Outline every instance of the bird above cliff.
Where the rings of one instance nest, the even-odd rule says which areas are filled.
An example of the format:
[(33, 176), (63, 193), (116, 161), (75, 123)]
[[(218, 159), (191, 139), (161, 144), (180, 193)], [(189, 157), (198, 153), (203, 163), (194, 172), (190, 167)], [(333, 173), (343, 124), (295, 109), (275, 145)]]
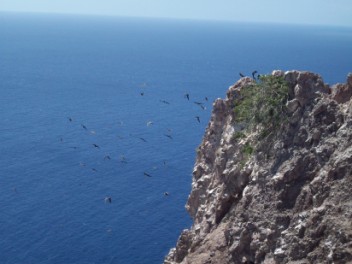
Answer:
[(255, 81), (256, 79), (255, 74), (257, 74), (257, 71), (256, 70), (252, 72), (252, 76)]
[(200, 117), (198, 116), (194, 117), (196, 118), (199, 123), (200, 123)]
[(92, 144), (94, 147), (100, 149), (99, 145), (95, 144)]
[(245, 77), (244, 74), (242, 74), (241, 72), (239, 73), (240, 77)]

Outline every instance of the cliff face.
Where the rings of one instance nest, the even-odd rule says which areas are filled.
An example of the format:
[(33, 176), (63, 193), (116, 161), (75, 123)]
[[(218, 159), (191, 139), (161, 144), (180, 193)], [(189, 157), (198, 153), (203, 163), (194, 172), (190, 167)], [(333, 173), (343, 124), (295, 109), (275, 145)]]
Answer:
[[(312, 73), (293, 71), (288, 72), (274, 71), (273, 75), (283, 77), (289, 84), (289, 99), (287, 103), (288, 121), (279, 131), (258, 141), (254, 134), (234, 140), (233, 134), (242, 129), (240, 124), (236, 124), (234, 110), (234, 98), (244, 89), (256, 81), (248, 77), (242, 78), (228, 90), (226, 99), (218, 99), (214, 102), (212, 115), (203, 140), (198, 149), (193, 175), (192, 189), (186, 207), (195, 222), (190, 229), (182, 232), (176, 246), (165, 259), (165, 264), (178, 263), (191, 264), (222, 263), (346, 263), (352, 260), (352, 74), (348, 75), (347, 84), (337, 84), (331, 88), (323, 82), (320, 76)], [(256, 146), (255, 151), (248, 156), (243, 149), (249, 143)]]

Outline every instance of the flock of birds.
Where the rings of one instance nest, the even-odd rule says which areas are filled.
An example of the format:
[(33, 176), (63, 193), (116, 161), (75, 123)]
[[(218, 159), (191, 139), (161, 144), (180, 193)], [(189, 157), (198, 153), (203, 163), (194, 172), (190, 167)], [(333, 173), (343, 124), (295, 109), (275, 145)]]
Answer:
[[(194, 101), (192, 102), (196, 105), (199, 106), (201, 110), (206, 110), (206, 104), (209, 100), (208, 97), (204, 97), (204, 102)], [(89, 130), (85, 124), (80, 124), (80, 128), (92, 134), (96, 134), (95, 130)], [(168, 129), (168, 133), (164, 133), (163, 135), (171, 140), (173, 140), (172, 132), (171, 134), (172, 129)], [(143, 142), (148, 142), (147, 138), (138, 136), (134, 136), (130, 133), (129, 136), (137, 138)], [(112, 202), (112, 197), (107, 195), (104, 199), (104, 203), (111, 204)], [(98, 150), (102, 149), (100, 145), (92, 142), (90, 147)], [(119, 162), (122, 163), (129, 163), (124, 155), (120, 155)], [(184, 100), (191, 102), (191, 97), (189, 93), (183, 94)], [(112, 160), (111, 154), (106, 154), (102, 159), (107, 161)], [(72, 116), (67, 117), (67, 122), (71, 124), (76, 123)], [(144, 176), (150, 178), (154, 176), (148, 171), (144, 171), (143, 174)], [(194, 116), (194, 118), (196, 123), (201, 123), (201, 119), (199, 115)], [(170, 102), (165, 100), (159, 100), (159, 102), (163, 104), (170, 105)], [(146, 124), (147, 127), (153, 126), (154, 122), (149, 120)], [(89, 167), (83, 161), (78, 164), (82, 167)], [(99, 171), (95, 168), (91, 166), (90, 170), (95, 173)], [(165, 196), (169, 196), (169, 192), (166, 191), (162, 194)], [(146, 92), (140, 92), (140, 96), (144, 96)], [(64, 143), (64, 138), (60, 136), (60, 141)], [(79, 148), (75, 146), (69, 148), (75, 149)], [(166, 166), (166, 161), (163, 161), (163, 165)], [(121, 127), (123, 124), (123, 122), (120, 122)]]
[[(201, 110), (206, 110), (206, 103), (210, 100), (205, 95), (204, 102), (194, 101), (192, 102), (196, 105), (199, 106)], [(90, 131), (85, 124), (80, 124), (81, 128), (82, 129), (95, 135), (95, 131), (92, 130)], [(171, 133), (172, 129), (168, 129), (168, 133), (164, 133), (163, 135), (173, 141), (173, 137)], [(254, 80), (260, 79), (260, 76), (256, 70), (252, 72), (252, 76)], [(112, 196), (107, 196), (104, 198), (104, 202), (109, 204), (112, 203)], [(124, 163), (129, 163), (124, 155), (120, 155), (119, 162)], [(191, 97), (189, 93), (185, 93), (183, 96), (185, 100), (191, 102)], [(112, 160), (111, 154), (105, 154), (102, 160)], [(143, 173), (144, 176), (149, 178), (153, 177), (151, 173), (145, 170)], [(96, 143), (91, 143), (91, 147), (97, 149), (101, 149), (100, 145)], [(166, 105), (170, 105), (169, 101), (164, 100), (160, 99), (159, 102)], [(137, 136), (137, 138), (143, 142), (148, 142), (148, 140), (144, 137)], [(193, 117), (195, 118), (196, 122), (201, 123), (201, 119), (199, 115), (197, 115)], [(153, 121), (149, 121), (146, 124), (147, 128), (151, 126), (155, 123)], [(74, 119), (71, 117), (67, 117), (68, 123), (74, 123)], [(86, 163), (81, 162), (78, 164), (82, 167), (86, 167)], [(92, 166), (91, 171), (95, 173), (99, 171)], [(141, 91), (140, 96), (144, 96), (146, 92)], [(242, 79), (245, 75), (240, 72), (239, 74)], [(169, 196), (169, 192), (164, 192), (164, 196)], [(73, 149), (78, 149), (78, 147), (69, 147)], [(61, 137), (60, 140), (62, 142), (65, 140)], [(166, 165), (166, 161), (163, 160), (164, 166)], [(120, 125), (123, 125), (123, 122), (120, 122)], [(132, 133), (128, 135), (133, 136)], [(143, 85), (146, 86), (146, 84)]]

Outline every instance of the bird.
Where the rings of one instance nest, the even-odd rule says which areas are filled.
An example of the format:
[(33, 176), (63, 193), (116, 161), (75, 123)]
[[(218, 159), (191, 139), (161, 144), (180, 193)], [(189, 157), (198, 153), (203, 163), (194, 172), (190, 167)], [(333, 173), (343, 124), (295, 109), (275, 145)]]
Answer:
[(164, 196), (168, 196), (170, 194), (168, 192), (164, 192)]
[(108, 155), (107, 154), (104, 158), (104, 160), (109, 159), (107, 160), (111, 160), (111, 157)]
[(241, 72), (239, 73), (240, 77), (245, 77)]
[(71, 122), (74, 120), (70, 117), (67, 117), (70, 123)]
[(256, 70), (252, 72), (252, 76), (255, 81), (256, 79), (255, 74), (257, 74), (257, 71)]
[(200, 105), (200, 107), (203, 109), (201, 110), (206, 110), (206, 107), (204, 105)]
[(141, 92), (140, 95), (143, 96), (144, 96), (144, 92)]
[(87, 127), (85, 125), (81, 124), (82, 128), (86, 130), (87, 130)]
[(161, 100), (159, 101), (165, 104), (171, 104), (169, 102), (164, 100)]
[(153, 177), (151, 175), (146, 172), (144, 172), (144, 175), (148, 177)]
[(208, 101), (208, 97), (205, 97), (205, 100)]
[(203, 103), (194, 101), (195, 104), (199, 105), (203, 105)]
[(194, 117), (196, 118), (199, 123), (200, 123), (200, 117), (198, 116)]
[(92, 144), (94, 147), (100, 149), (100, 147), (96, 144)]
[(98, 171), (94, 168), (92, 168), (90, 169), (94, 172), (96, 172)]
[(189, 100), (189, 94), (187, 93), (183, 96)]
[(164, 134), (165, 136), (171, 139), (172, 139), (174, 138), (170, 135), (166, 134)]
[(106, 202), (104, 203), (112, 203), (112, 198), (110, 196), (106, 196), (108, 197), (105, 197), (104, 201)]
[(147, 126), (149, 126), (153, 125), (153, 122), (152, 121), (148, 121), (147, 124)]
[(141, 137), (138, 138), (144, 142), (147, 142), (147, 140)]

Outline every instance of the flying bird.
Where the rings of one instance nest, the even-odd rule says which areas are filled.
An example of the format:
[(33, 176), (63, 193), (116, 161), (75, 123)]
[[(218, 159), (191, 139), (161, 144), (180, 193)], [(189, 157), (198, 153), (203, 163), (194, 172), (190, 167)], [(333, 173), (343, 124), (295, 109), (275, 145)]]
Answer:
[(74, 120), (70, 117), (67, 117), (70, 123), (71, 122)]
[(201, 110), (206, 110), (206, 107), (204, 105), (200, 105), (200, 107), (203, 109)]
[(147, 126), (149, 126), (153, 125), (153, 122), (152, 121), (148, 121), (147, 124)]
[(86, 130), (88, 130), (86, 126), (82, 124), (81, 123), (82, 128)]
[(168, 196), (170, 194), (168, 192), (164, 192), (164, 196)]
[(106, 202), (104, 203), (112, 203), (112, 198), (110, 196), (106, 196), (108, 197), (105, 197), (104, 201)]
[(199, 123), (200, 123), (200, 117), (198, 116), (194, 117), (196, 118)]
[(94, 147), (100, 149), (100, 147), (96, 144), (92, 144)]
[(245, 77), (241, 72), (239, 73), (240, 77)]
[(203, 103), (194, 101), (195, 104), (199, 105), (203, 105)]
[(171, 139), (172, 139), (174, 138), (170, 135), (166, 134), (164, 134), (165, 136)]
[(151, 175), (146, 172), (144, 172), (144, 175), (148, 177), (153, 177)]
[(255, 81), (256, 79), (255, 74), (257, 74), (257, 71), (256, 70), (252, 72), (252, 76)]
[(138, 138), (144, 142), (147, 142), (147, 140), (141, 137)]
[(205, 97), (205, 100), (208, 101), (208, 97)]
[(140, 95), (143, 96), (144, 96), (144, 92), (141, 92)]
[(183, 96), (189, 100), (189, 94), (187, 93)]
[(161, 100), (159, 101), (165, 104), (171, 104), (169, 102), (164, 100)]
[(94, 168), (92, 168), (90, 169), (94, 172), (96, 172), (98, 171)]

